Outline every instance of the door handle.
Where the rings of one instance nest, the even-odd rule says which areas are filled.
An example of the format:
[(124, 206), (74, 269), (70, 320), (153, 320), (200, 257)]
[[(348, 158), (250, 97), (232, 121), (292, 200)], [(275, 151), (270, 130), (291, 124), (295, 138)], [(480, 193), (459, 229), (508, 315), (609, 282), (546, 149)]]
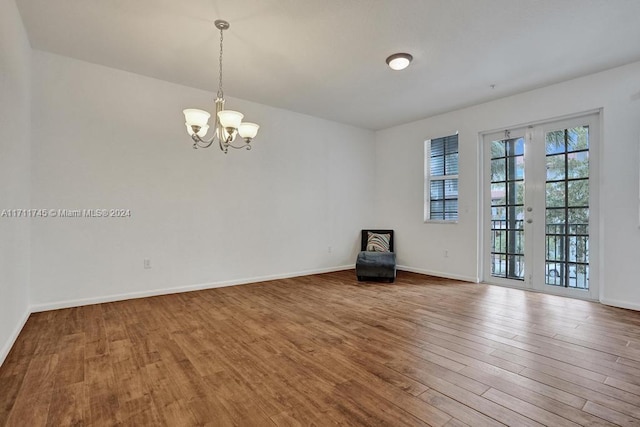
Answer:
[(530, 224), (534, 221), (531, 219), (527, 219), (526, 222)]

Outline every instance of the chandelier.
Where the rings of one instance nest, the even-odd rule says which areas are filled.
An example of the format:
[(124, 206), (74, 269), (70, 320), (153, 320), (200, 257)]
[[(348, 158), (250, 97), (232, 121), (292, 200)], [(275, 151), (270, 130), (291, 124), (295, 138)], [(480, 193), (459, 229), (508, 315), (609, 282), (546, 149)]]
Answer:
[[(226, 154), (229, 147), (236, 149), (246, 148), (248, 150), (252, 149), (250, 144), (257, 134), (260, 125), (242, 121), (244, 115), (240, 112), (224, 109), (225, 102), (222, 83), (223, 71), (223, 31), (230, 27), (229, 22), (222, 20), (216, 20), (213, 25), (220, 30), (219, 78), (219, 84), (215, 104), (214, 133), (210, 139), (204, 139), (209, 129), (208, 121), (211, 116), (207, 111), (196, 109), (187, 109), (183, 110), (185, 117), (187, 131), (193, 141), (193, 148), (208, 148), (218, 139), (220, 149)], [(244, 144), (238, 145), (232, 145), (238, 135), (244, 140)]]

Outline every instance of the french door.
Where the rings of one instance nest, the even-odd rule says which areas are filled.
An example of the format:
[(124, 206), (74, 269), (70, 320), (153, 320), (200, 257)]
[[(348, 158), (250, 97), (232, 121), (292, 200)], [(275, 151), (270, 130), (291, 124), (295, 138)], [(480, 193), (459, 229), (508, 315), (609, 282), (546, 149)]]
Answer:
[(596, 167), (593, 154), (598, 144), (598, 114), (483, 135), (483, 175), (484, 192), (483, 272), (485, 282), (590, 299), (596, 299), (597, 267), (591, 260), (597, 241), (597, 213), (594, 209), (597, 205)]

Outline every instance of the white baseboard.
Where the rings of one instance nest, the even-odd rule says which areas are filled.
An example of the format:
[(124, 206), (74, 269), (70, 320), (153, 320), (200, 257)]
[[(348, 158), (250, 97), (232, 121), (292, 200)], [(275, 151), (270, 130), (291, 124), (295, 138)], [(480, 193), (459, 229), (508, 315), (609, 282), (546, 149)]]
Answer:
[(599, 301), (603, 304), (620, 308), (629, 309), (637, 311), (640, 311), (640, 304), (629, 303), (629, 302), (612, 299), (607, 298), (603, 298)]
[(108, 295), (90, 298), (78, 299), (30, 305), (31, 313), (67, 308), (103, 303), (133, 299), (162, 295), (202, 290), (262, 282), (274, 280), (318, 274), (347, 270), (355, 268), (353, 264), (347, 265), (302, 271), (298, 272), (248, 278), (176, 287), (120, 294)]
[(475, 283), (479, 283), (479, 279), (477, 278), (466, 276), (451, 274), (437, 271), (427, 270), (406, 266), (398, 265), (397, 268), (399, 270), (421, 274), (457, 280)]
[(27, 321), (31, 313), (30, 309), (27, 308), (21, 319), (18, 323), (15, 329), (11, 335), (5, 343), (0, 351), (0, 365), (1, 367), (10, 351)]

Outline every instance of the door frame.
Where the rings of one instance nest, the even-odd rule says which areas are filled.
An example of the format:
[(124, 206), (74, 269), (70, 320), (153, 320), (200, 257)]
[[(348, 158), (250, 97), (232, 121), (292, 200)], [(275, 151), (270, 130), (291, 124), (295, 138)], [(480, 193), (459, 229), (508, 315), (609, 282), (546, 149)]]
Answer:
[[(602, 266), (603, 255), (602, 234), (602, 225), (600, 199), (601, 180), (599, 171), (603, 150), (603, 110), (600, 108), (563, 116), (521, 124), (503, 128), (484, 131), (478, 133), (479, 153), (478, 164), (479, 168), (478, 191), (479, 196), (478, 205), (478, 266), (480, 282), (550, 294), (595, 301), (599, 300), (604, 272)], [(585, 291), (568, 288), (544, 285), (544, 274), (540, 277), (534, 275), (530, 281), (530, 271), (526, 272), (526, 277), (522, 285), (506, 282), (496, 283), (491, 276), (485, 261), (490, 255), (490, 235), (487, 227), (490, 220), (490, 185), (487, 185), (485, 176), (491, 168), (487, 163), (485, 138), (500, 133), (504, 134), (506, 130), (516, 130), (524, 128), (528, 131), (534, 128), (543, 131), (544, 127), (558, 125), (564, 122), (578, 121), (582, 119), (588, 120), (590, 128), (589, 155), (589, 210), (589, 290)], [(538, 201), (532, 201), (538, 209), (544, 205), (544, 200)], [(540, 237), (534, 235), (534, 240), (536, 245), (544, 244)], [(529, 143), (529, 131), (524, 142)]]

